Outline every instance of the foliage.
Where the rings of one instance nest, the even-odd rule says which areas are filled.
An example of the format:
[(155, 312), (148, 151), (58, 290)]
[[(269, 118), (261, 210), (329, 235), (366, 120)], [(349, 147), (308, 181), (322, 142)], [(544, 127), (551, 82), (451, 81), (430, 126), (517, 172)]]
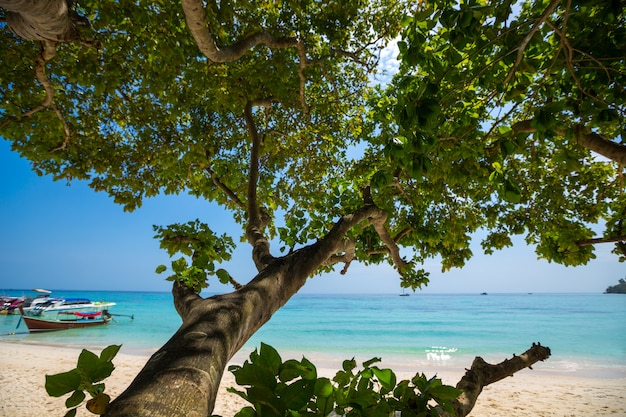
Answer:
[[(580, 245), (604, 225), (604, 237), (623, 236), (626, 205), (623, 190), (623, 167), (594, 156), (579, 145), (582, 136), (593, 133), (616, 143), (626, 143), (625, 101), (626, 73), (624, 54), (626, 47), (626, 8), (621, 2), (570, 1), (505, 2), (441, 0), (421, 3), (417, 11), (406, 18), (399, 47), (401, 67), (390, 88), (381, 91), (371, 99), (374, 119), (380, 127), (377, 150), (367, 155), (380, 161), (371, 183), (379, 189), (380, 199), (400, 215), (393, 219), (416, 230), (411, 241), (425, 257), (435, 252), (442, 256), (444, 269), (460, 266), (472, 255), (469, 249), (470, 234), (480, 230), (487, 232), (481, 244), (487, 253), (511, 245), (510, 235), (526, 234), (526, 241), (536, 246), (539, 257), (567, 265), (585, 264), (594, 257), (592, 245)], [(400, 185), (404, 199), (396, 198)]]
[(363, 363), (363, 369), (356, 371), (357, 365), (354, 359), (344, 361), (342, 370), (338, 371), (333, 379), (318, 377), (315, 365), (304, 357), (299, 361), (292, 359), (283, 362), (279, 354), (273, 347), (262, 343), (260, 349), (251, 353), (250, 360), (246, 360), (242, 366), (233, 365), (229, 369), (235, 376), (237, 383), (245, 387), (245, 391), (239, 391), (232, 388), (228, 390), (237, 394), (252, 404), (237, 413), (237, 417), (327, 416), (333, 411), (339, 415), (354, 416), (388, 416), (397, 411), (404, 416), (433, 416), (438, 415), (433, 401), (448, 412), (452, 412), (450, 401), (459, 396), (461, 392), (453, 387), (443, 385), (440, 379), (434, 377), (429, 379), (421, 373), (410, 380), (396, 382), (396, 376), (391, 369), (380, 368), (374, 365), (381, 360), (376, 357)]
[[(232, 239), (227, 235), (218, 236), (205, 224), (197, 220), (183, 224), (176, 224), (165, 227), (154, 226), (155, 236), (161, 243), (161, 248), (165, 249), (171, 257), (180, 252), (183, 256), (171, 262), (171, 268), (174, 273), (166, 279), (173, 281), (179, 281), (198, 292), (208, 286), (207, 279), (209, 275), (216, 275), (222, 284), (227, 284), (231, 278), (226, 270), (222, 268), (215, 270), (216, 264), (230, 260), (232, 250), (234, 246)], [(156, 273), (162, 273), (167, 270), (167, 266), (161, 265), (156, 268)], [(190, 266), (187, 259), (192, 259)]]
[[(473, 256), (470, 241), (479, 234), (486, 254), (511, 245), (513, 235), (523, 235), (541, 258), (567, 265), (583, 265), (594, 258), (593, 245), (583, 244), (600, 231), (606, 240), (625, 235), (626, 194), (623, 190), (623, 167), (595, 156), (579, 143), (583, 135), (594, 134), (614, 143), (624, 143), (626, 68), (626, 12), (621, 2), (567, 1), (504, 2), (435, 0), (430, 2), (330, 1), (321, 6), (317, 1), (234, 2), (206, 7), (208, 25), (219, 46), (230, 46), (252, 33), (264, 31), (278, 38), (297, 38), (304, 49), (255, 46), (234, 62), (209, 62), (196, 46), (179, 3), (138, 1), (128, 2), (83, 0), (72, 4), (91, 24), (79, 30), (98, 47), (77, 43), (60, 44), (46, 67), (56, 107), (30, 113), (46, 96), (31, 70), (40, 46), (2, 31), (0, 83), (0, 135), (12, 142), (12, 148), (33, 162), (34, 171), (62, 180), (85, 180), (95, 190), (107, 193), (127, 210), (139, 209), (144, 199), (161, 194), (189, 193), (228, 209), (244, 231), (248, 225), (250, 195), (266, 219), (264, 233), (284, 253), (325, 236), (338, 218), (364, 206), (363, 189), (371, 185), (373, 202), (389, 214), (384, 227), (402, 253), (401, 262), (388, 256), (391, 251), (373, 226), (355, 226), (345, 237), (354, 243), (354, 259), (367, 264), (393, 263), (400, 273), (402, 286), (415, 288), (427, 282), (428, 272), (418, 268), (429, 258), (441, 260), (443, 270), (462, 266)], [(162, 245), (173, 257), (170, 277), (200, 291), (214, 274), (223, 282), (230, 280), (227, 270), (216, 265), (229, 259), (234, 243), (199, 221), (155, 228)], [(400, 70), (388, 85), (371, 86), (381, 48), (399, 36)], [(258, 159), (252, 160), (252, 130), (258, 134)], [(65, 124), (71, 133), (64, 139)]]
[(79, 356), (76, 368), (67, 372), (51, 375), (46, 375), (45, 387), (48, 394), (53, 397), (60, 397), (72, 393), (65, 403), (69, 410), (64, 416), (71, 417), (76, 415), (77, 409), (86, 397), (86, 393), (92, 397), (86, 403), (87, 409), (94, 414), (103, 415), (106, 411), (111, 398), (105, 392), (105, 384), (100, 382), (110, 376), (115, 367), (112, 362), (121, 347), (120, 345), (111, 345), (102, 350), (99, 356), (87, 350), (83, 349)]
[(620, 279), (618, 284), (614, 285), (615, 286), (610, 286), (606, 289), (605, 293), (609, 293), (626, 294), (626, 280), (624, 279)]

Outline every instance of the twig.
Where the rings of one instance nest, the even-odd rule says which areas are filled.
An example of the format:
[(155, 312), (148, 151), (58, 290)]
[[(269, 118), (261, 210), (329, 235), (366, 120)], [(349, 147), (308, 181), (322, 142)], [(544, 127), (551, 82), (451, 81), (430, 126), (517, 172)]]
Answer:
[(518, 48), (517, 56), (516, 61), (502, 84), (507, 84), (510, 80), (514, 74), (516, 70), (523, 60), (523, 56), (525, 49), (532, 38), (537, 31), (543, 23), (545, 23), (550, 14), (554, 11), (561, 1), (559, 0), (553, 0), (543, 13), (535, 23), (529, 32), (522, 41)]

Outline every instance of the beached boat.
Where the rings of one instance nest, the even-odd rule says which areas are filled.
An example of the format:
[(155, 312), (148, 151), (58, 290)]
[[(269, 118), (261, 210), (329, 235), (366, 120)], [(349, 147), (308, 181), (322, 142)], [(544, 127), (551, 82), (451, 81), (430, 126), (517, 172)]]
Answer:
[(30, 332), (39, 332), (90, 327), (107, 324), (110, 321), (111, 317), (107, 310), (95, 312), (80, 312), (76, 311), (72, 312), (68, 311), (58, 312), (56, 318), (46, 318), (34, 317), (22, 314), (22, 318), (26, 324)]
[(0, 296), (0, 314), (4, 315), (7, 314), (14, 314), (19, 312), (18, 307), (24, 303), (24, 297), (18, 297)]

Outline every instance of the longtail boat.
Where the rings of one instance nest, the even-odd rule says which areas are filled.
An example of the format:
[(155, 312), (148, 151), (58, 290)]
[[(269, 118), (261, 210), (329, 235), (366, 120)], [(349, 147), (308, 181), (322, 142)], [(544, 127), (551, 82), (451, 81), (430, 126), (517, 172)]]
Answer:
[(48, 318), (34, 317), (22, 314), (22, 318), (26, 324), (30, 332), (38, 332), (60, 330), (97, 326), (106, 324), (110, 321), (111, 317), (107, 310), (95, 312), (59, 312), (56, 318)]

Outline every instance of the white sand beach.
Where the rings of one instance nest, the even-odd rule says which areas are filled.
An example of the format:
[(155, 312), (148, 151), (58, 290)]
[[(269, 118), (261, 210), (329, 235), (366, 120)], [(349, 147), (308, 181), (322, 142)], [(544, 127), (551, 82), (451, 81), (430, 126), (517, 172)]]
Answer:
[[(526, 370), (486, 388), (470, 416), (477, 417), (539, 417), (626, 416), (626, 378), (613, 378), (566, 376)], [(74, 348), (6, 342), (0, 342), (0, 417), (62, 416), (65, 412), (64, 398), (52, 398), (47, 395), (44, 388), (45, 375), (67, 371), (75, 367), (80, 350)], [(123, 350), (113, 359), (116, 369), (111, 377), (105, 381), (107, 393), (114, 397), (122, 392), (147, 361), (148, 357), (125, 354)], [(234, 377), (227, 371), (222, 382), (214, 414), (230, 417), (247, 404), (237, 396), (226, 392), (226, 387), (235, 386)], [(445, 383), (453, 385), (459, 380), (464, 371), (460, 369), (456, 372), (437, 373)], [(412, 375), (405, 370), (396, 370), (399, 378), (408, 378)], [(77, 416), (94, 416), (82, 407)], [(336, 370), (318, 370), (326, 376), (332, 376)]]

